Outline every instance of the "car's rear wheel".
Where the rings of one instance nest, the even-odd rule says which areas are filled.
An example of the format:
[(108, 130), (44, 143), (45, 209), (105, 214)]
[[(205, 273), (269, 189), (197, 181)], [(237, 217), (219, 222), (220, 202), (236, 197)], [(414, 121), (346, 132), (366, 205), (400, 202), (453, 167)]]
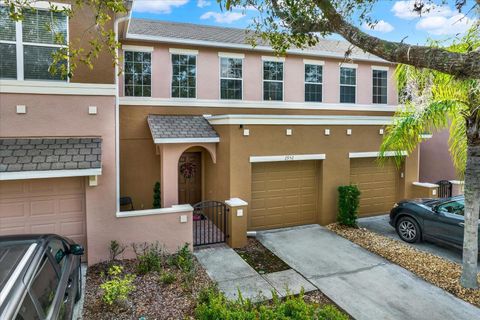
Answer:
[(403, 216), (398, 220), (396, 229), (397, 233), (402, 240), (411, 243), (419, 242), (421, 238), (421, 230), (417, 222), (412, 218), (405, 216)]

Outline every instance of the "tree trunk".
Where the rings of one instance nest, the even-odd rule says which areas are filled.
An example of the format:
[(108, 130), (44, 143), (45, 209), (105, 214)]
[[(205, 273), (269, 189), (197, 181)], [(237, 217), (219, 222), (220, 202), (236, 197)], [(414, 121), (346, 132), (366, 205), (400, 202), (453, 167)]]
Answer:
[(478, 288), (477, 275), (478, 249), (478, 227), (480, 208), (480, 134), (478, 125), (476, 115), (467, 120), (467, 135), (468, 141), (467, 162), (465, 174), (465, 221), (464, 232), (463, 255), (463, 269), (460, 281), (461, 285), (466, 288)]

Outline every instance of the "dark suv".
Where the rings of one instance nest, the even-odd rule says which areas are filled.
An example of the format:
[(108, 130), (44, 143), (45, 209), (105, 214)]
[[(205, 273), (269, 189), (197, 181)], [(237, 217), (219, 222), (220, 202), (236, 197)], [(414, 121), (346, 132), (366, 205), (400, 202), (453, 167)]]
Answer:
[(84, 252), (83, 247), (66, 238), (55, 235), (24, 235), (20, 236), (6, 236), (0, 237), (0, 319), (30, 320), (43, 319), (72, 319), (74, 306), (81, 296), (81, 256)]

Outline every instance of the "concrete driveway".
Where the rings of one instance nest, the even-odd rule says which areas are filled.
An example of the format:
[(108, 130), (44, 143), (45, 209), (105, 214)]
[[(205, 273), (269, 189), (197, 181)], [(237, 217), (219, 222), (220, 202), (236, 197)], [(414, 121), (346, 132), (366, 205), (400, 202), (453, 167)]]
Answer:
[(386, 319), (393, 320), (400, 319), (435, 320), (446, 319), (480, 319), (480, 309), (457, 298), (443, 290), (420, 279), (408, 271), (396, 265), (391, 263), (318, 225), (310, 225), (299, 227), (259, 232), (257, 236), (259, 241), (303, 276), (357, 320)]
[[(425, 242), (425, 241), (418, 243), (411, 244), (403, 241), (400, 239), (394, 228), (389, 225), (389, 215), (382, 215), (378, 216), (363, 218), (359, 218), (358, 223), (359, 227), (362, 227), (377, 233), (391, 238), (400, 241), (417, 249), (434, 254), (460, 264), (462, 263), (462, 253), (461, 249), (459, 249), (435, 243)], [(480, 263), (478, 267), (480, 273)]]

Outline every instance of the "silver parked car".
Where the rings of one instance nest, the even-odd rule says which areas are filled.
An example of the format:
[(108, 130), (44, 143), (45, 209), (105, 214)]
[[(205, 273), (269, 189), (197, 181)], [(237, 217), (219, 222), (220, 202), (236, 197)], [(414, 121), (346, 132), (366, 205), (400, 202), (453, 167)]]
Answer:
[(0, 319), (31, 320), (42, 319), (72, 319), (74, 306), (81, 296), (81, 270), (80, 259), (84, 252), (83, 247), (66, 238), (55, 235), (22, 235), (20, 236), (6, 236), (0, 237)]

